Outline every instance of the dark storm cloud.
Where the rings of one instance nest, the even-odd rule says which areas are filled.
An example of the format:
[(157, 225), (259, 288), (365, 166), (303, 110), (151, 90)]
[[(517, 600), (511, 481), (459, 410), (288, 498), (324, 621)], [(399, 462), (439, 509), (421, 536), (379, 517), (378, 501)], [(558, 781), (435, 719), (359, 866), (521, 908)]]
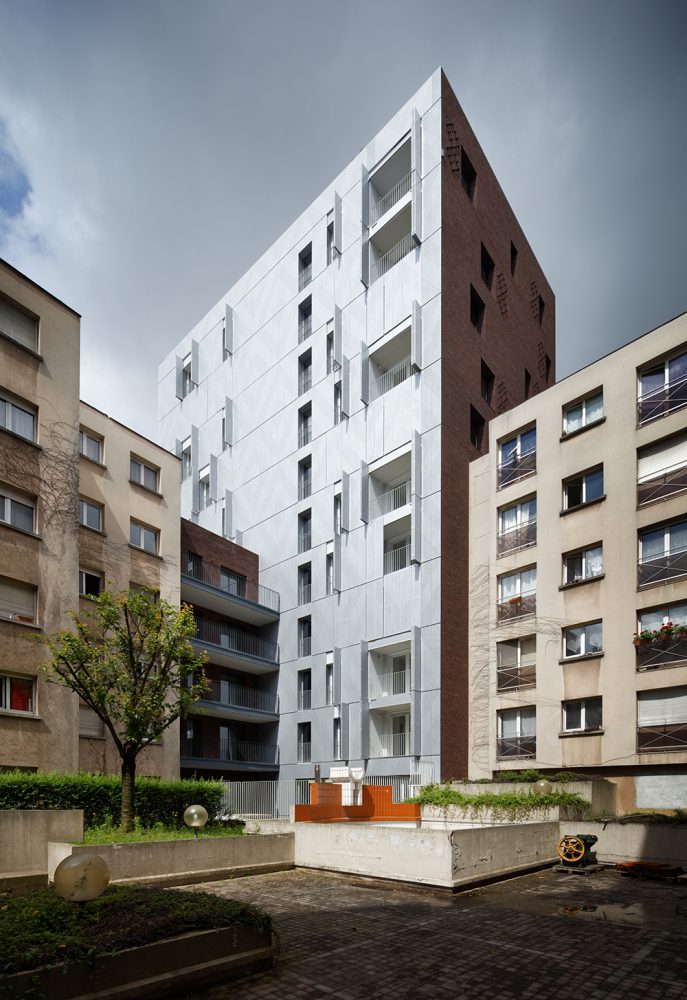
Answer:
[(686, 308), (687, 233), (683, 176), (687, 153), (684, 113), (687, 79), (683, 50), (687, 6), (681, 2), (457, 2), (386, 0), (376, 2), (253, 2), (154, 0), (127, 2), (0, 0), (0, 116), (15, 172), (11, 211), (0, 220), (0, 254), (83, 313), (82, 395), (145, 433), (155, 435), (156, 363), (364, 145), (440, 63), (445, 69), (557, 295), (559, 378)]

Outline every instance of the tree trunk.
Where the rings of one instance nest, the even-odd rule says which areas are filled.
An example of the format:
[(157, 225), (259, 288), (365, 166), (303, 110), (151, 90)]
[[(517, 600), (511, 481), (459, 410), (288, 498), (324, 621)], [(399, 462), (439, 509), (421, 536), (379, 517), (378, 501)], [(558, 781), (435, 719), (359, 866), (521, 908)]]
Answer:
[(134, 828), (135, 807), (134, 798), (135, 788), (136, 756), (122, 758), (121, 773), (122, 781), (120, 829), (123, 832), (132, 832)]

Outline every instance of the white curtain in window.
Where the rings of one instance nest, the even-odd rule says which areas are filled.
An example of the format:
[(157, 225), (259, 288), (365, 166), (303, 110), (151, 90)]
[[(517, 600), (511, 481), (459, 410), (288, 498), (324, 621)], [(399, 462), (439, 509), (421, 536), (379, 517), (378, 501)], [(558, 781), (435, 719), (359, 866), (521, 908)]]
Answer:
[(520, 710), (520, 723), (521, 735), (524, 737), (531, 737), (535, 735), (536, 729), (536, 715), (535, 708), (525, 708)]
[(670, 689), (664, 689), (656, 691), (642, 692), (638, 693), (638, 726), (654, 726), (687, 723), (687, 685)]
[(598, 393), (598, 394), (589, 398), (585, 402), (585, 409), (586, 423), (591, 423), (599, 419), (603, 416), (603, 393)]
[(603, 569), (602, 547), (598, 547), (593, 549), (587, 550), (586, 555), (586, 577), (596, 576), (602, 573)]

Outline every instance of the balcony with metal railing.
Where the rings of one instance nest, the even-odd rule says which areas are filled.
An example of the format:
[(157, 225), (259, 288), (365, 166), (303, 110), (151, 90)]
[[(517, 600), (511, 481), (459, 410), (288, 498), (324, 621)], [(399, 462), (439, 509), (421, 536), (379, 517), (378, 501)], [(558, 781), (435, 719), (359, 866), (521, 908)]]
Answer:
[(312, 366), (307, 366), (309, 367), (299, 369), (299, 396), (310, 390), (312, 386)]
[(413, 366), (409, 354), (372, 380), (370, 387), (370, 400), (376, 399), (382, 396), (411, 377), (413, 373)]
[(536, 664), (533, 656), (527, 659), (523, 657), (520, 663), (516, 665), (498, 665), (497, 670), (497, 688), (499, 692), (536, 687)]
[(637, 751), (641, 753), (675, 751), (687, 752), (687, 722), (680, 722), (671, 724), (657, 725), (642, 725), (637, 727)]
[(298, 326), (298, 342), (299, 344), (311, 337), (313, 331), (312, 328), (312, 314), (304, 315), (301, 313)]
[(687, 377), (679, 377), (658, 388), (650, 390), (642, 395), (638, 395), (637, 406), (637, 421), (640, 426), (665, 416), (687, 405)]
[(368, 698), (372, 700), (408, 694), (410, 690), (410, 673), (408, 669), (397, 671), (390, 671), (379, 674), (373, 672), (369, 675), (368, 686)]
[(237, 662), (244, 670), (253, 664), (255, 672), (277, 669), (279, 661), (279, 645), (258, 635), (237, 628), (222, 622), (204, 619), (196, 615), (196, 635), (193, 641), (209, 648), (213, 661), (230, 665)]
[(661, 555), (649, 557), (638, 562), (638, 586), (642, 587), (658, 583), (669, 583), (682, 577), (687, 573), (687, 547), (680, 547), (665, 552)]
[(300, 636), (298, 640), (298, 654), (299, 658), (307, 657), (311, 655), (311, 636)]
[(299, 476), (298, 489), (298, 499), (301, 500), (306, 499), (311, 496), (312, 488), (311, 474)]
[(203, 708), (207, 705), (207, 710), (210, 715), (214, 708), (230, 710), (236, 709), (242, 714), (263, 714), (276, 717), (278, 712), (278, 699), (276, 694), (259, 689), (240, 684), (232, 680), (218, 679), (210, 679), (210, 688), (198, 703), (198, 707)]
[(410, 733), (394, 733), (396, 734), (376, 735), (370, 737), (370, 757), (373, 758), (406, 756), (410, 754)]
[(182, 556), (182, 565), (186, 569), (181, 575), (181, 597), (182, 601), (258, 625), (277, 621), (280, 609), (280, 594), (252, 579), (231, 572), (224, 567), (210, 562), (191, 552), (184, 552)]
[(311, 530), (302, 530), (299, 532), (298, 543), (298, 550), (299, 554), (311, 550)]
[(644, 640), (639, 639), (635, 640), (636, 658), (636, 671), (643, 671), (684, 665), (687, 661), (687, 626), (684, 631)]
[(181, 736), (181, 759), (201, 761), (206, 765), (218, 767), (226, 765), (250, 765), (274, 768), (279, 764), (279, 745), (230, 738), (198, 736), (188, 737)]
[(387, 251), (376, 259), (370, 262), (370, 281), (373, 283), (385, 274), (393, 267), (412, 252), (416, 248), (416, 243), (411, 233), (407, 233), (393, 246)]
[(410, 171), (383, 194), (373, 201), (370, 207), (370, 225), (374, 226), (404, 197), (411, 192), (412, 186), (412, 173)]
[(497, 741), (497, 757), (500, 759), (509, 759), (514, 758), (527, 759), (536, 757), (536, 736), (522, 736), (518, 737), (499, 737)]
[(637, 481), (637, 507), (657, 501), (668, 499), (687, 490), (687, 464), (682, 463), (667, 468)]
[(525, 548), (536, 544), (537, 540), (537, 524), (536, 517), (499, 532), (497, 538), (497, 553), (499, 556)]
[(306, 264), (301, 263), (299, 267), (299, 292), (303, 290), (312, 280), (312, 262)]
[(311, 591), (312, 587), (310, 583), (303, 583), (298, 585), (298, 605), (303, 605), (311, 602)]
[(298, 691), (298, 710), (311, 710), (312, 693), (311, 688), (303, 688)]
[(384, 552), (383, 563), (383, 571), (384, 575), (396, 572), (409, 567), (411, 563), (411, 556), (410, 558), (411, 546), (409, 542), (408, 543)]
[(497, 621), (500, 623), (509, 621), (536, 614), (536, 591), (513, 596), (497, 603)]
[(312, 425), (311, 421), (300, 423), (298, 431), (298, 446), (301, 448), (309, 444), (312, 439)]
[(516, 482), (536, 472), (536, 448), (526, 452), (513, 454), (510, 458), (498, 465), (497, 473), (499, 489)]
[(312, 745), (311, 742), (298, 742), (298, 763), (306, 763), (311, 761), (311, 749)]
[(375, 519), (402, 508), (406, 506), (410, 503), (411, 495), (411, 481), (408, 480), (395, 486), (376, 497), (371, 498), (370, 503), (370, 519)]

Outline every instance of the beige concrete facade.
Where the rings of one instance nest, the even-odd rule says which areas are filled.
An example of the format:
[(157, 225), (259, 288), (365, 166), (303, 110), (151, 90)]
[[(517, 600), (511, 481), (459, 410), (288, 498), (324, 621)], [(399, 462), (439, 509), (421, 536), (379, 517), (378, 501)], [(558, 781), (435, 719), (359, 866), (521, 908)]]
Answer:
[[(687, 633), (656, 636), (662, 622), (687, 620), (687, 313), (578, 372), (491, 422), (489, 454), (472, 463), (470, 561), (471, 649), (470, 778), (526, 767), (593, 771), (618, 782), (619, 810), (668, 807), (687, 802)], [(642, 627), (655, 634), (637, 648), (632, 638)]]
[[(80, 524), (79, 529), (79, 578), (82, 609), (89, 607), (83, 592), (104, 588), (116, 592), (136, 585), (160, 591), (162, 598), (175, 605), (179, 605), (180, 499), (180, 463), (178, 458), (90, 405), (81, 401), (79, 414), (81, 437), (79, 467)], [(79, 744), (79, 763), (82, 770), (111, 773), (120, 771), (119, 756), (109, 737), (85, 735), (96, 722), (83, 711)], [(178, 722), (171, 727), (160, 745), (148, 748), (139, 758), (137, 773), (173, 777), (179, 776), (179, 727)]]
[(67, 690), (44, 681), (38, 671), (45, 656), (38, 639), (63, 626), (67, 610), (78, 605), (78, 540), (76, 515), (78, 447), (79, 315), (4, 262), (0, 261), (0, 768), (71, 771), (78, 768), (77, 701)]

